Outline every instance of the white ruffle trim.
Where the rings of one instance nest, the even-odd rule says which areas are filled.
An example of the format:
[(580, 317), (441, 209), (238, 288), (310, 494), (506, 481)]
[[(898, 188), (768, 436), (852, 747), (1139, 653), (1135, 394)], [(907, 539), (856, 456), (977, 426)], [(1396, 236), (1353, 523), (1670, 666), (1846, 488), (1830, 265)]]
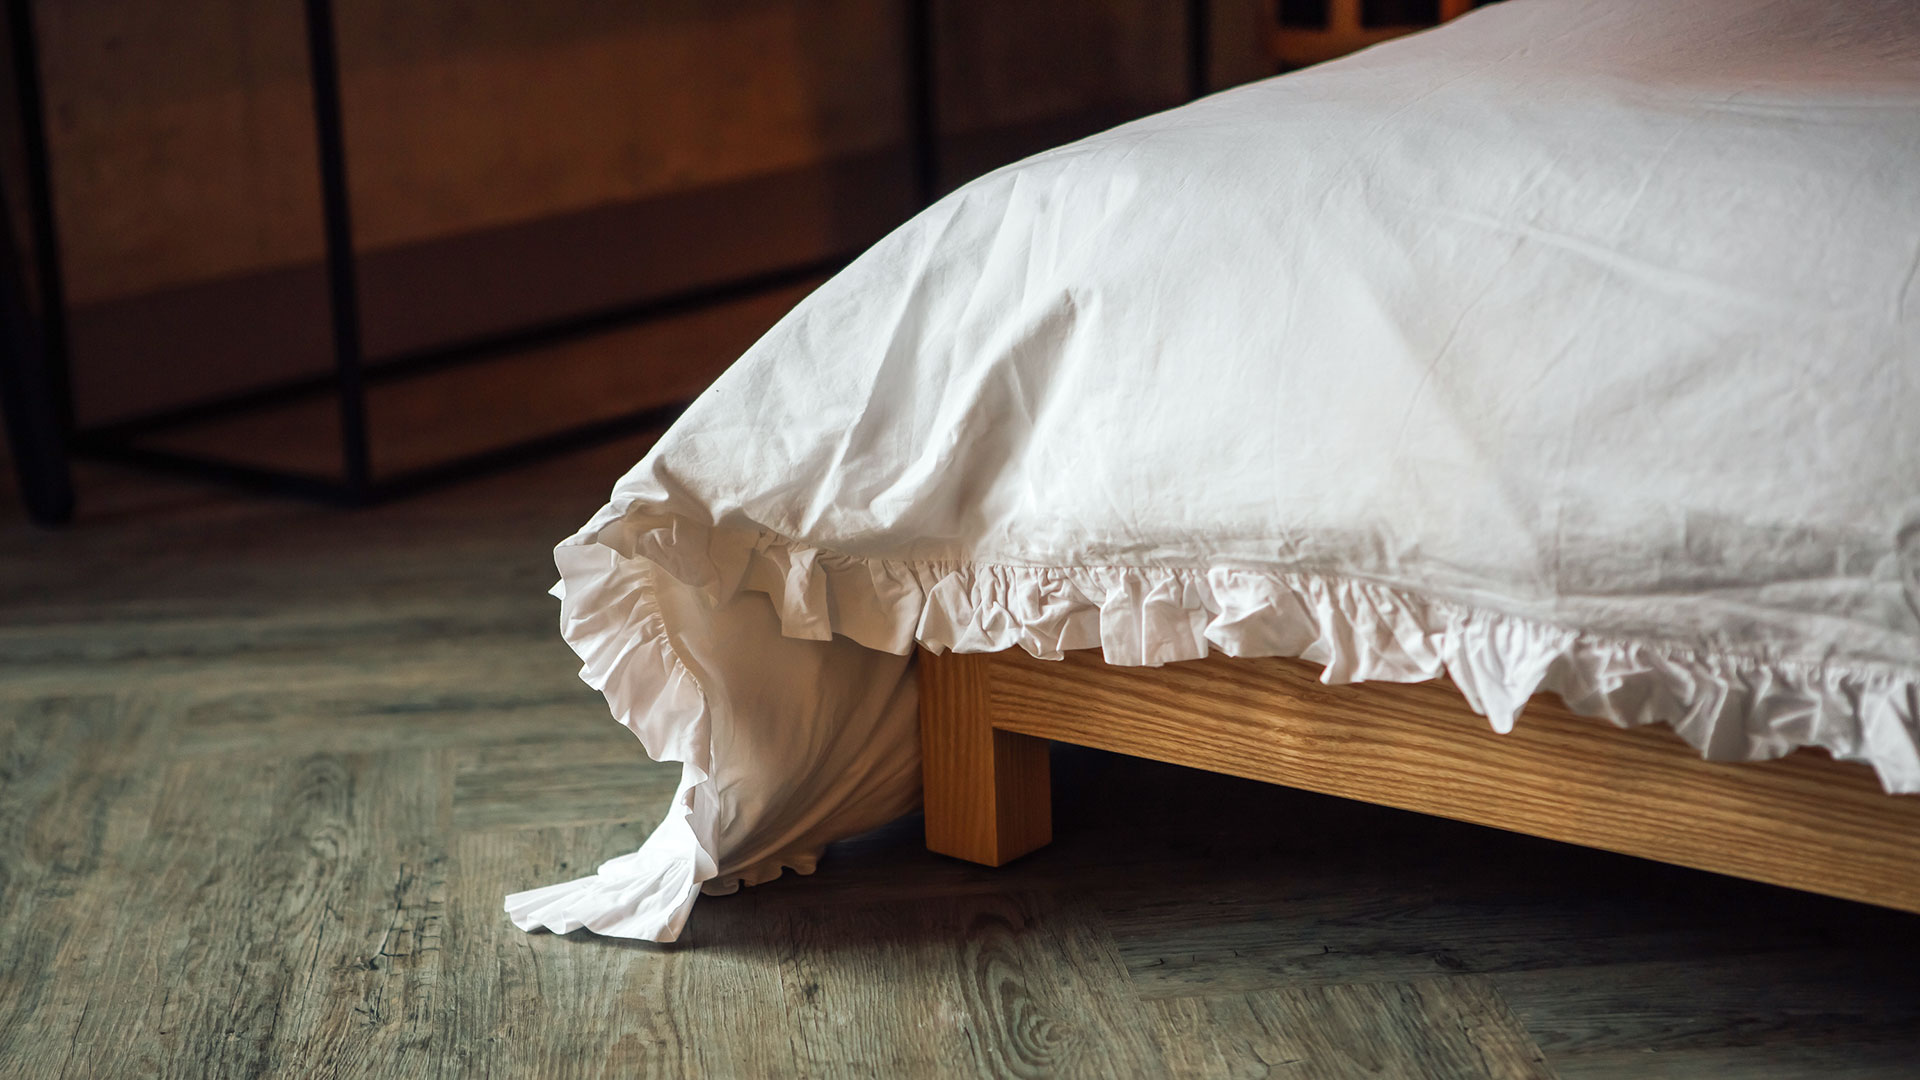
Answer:
[(688, 763), (673, 813), (641, 850), (606, 863), (595, 877), (508, 897), (515, 924), (673, 940), (701, 882), (715, 892), (778, 875), (780, 864), (811, 867), (817, 847), (736, 872), (715, 847), (712, 814), (702, 798), (711, 764), (705, 698), (676, 657), (646, 584), (654, 566), (723, 604), (744, 590), (771, 596), (785, 636), (819, 641), (838, 634), (867, 647), (904, 656), (918, 643), (935, 651), (988, 652), (1018, 647), (1042, 659), (1097, 646), (1109, 664), (1155, 666), (1221, 652), (1235, 657), (1298, 656), (1323, 665), (1322, 682), (1421, 681), (1448, 674), (1472, 708), (1505, 733), (1533, 693), (1552, 690), (1575, 711), (1626, 726), (1665, 722), (1709, 760), (1768, 760), (1807, 746), (1872, 766), (1889, 793), (1920, 793), (1920, 670), (1838, 665), (1690, 649), (1670, 643), (1613, 639), (1355, 579), (1263, 568), (1051, 567), (863, 558), (827, 552), (770, 532), (713, 528), (679, 515), (617, 504), (557, 551), (565, 637), (584, 660), (583, 678), (606, 694), (615, 716), (640, 737), (651, 757)]
[(616, 719), (635, 734), (653, 760), (683, 762), (682, 778), (666, 817), (639, 850), (602, 863), (595, 875), (507, 896), (504, 909), (518, 927), (568, 933), (583, 927), (603, 935), (669, 941), (678, 938), (699, 886), (719, 875), (713, 835), (717, 811), (711, 795), (711, 723), (705, 695), (673, 651), (652, 585), (649, 562), (622, 557), (605, 547), (564, 545), (555, 552), (562, 580), (552, 591), (562, 602), (562, 634), (583, 661), (582, 679), (605, 695)]

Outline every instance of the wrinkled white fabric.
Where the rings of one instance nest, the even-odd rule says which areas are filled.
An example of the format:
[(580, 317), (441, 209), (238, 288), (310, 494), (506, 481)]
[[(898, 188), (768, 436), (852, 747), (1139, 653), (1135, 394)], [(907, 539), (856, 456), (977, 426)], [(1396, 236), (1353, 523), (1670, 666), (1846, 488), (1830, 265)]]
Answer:
[(1537, 689), (1620, 724), (1666, 723), (1713, 759), (1769, 758), (1809, 745), (1874, 766), (1890, 792), (1920, 792), (1920, 5), (1898, 0), (1508, 0), (1435, 31), (1201, 101), (1041, 155), (968, 184), (894, 233), (803, 302), (721, 379), (616, 488), (611, 504), (558, 550), (565, 633), (615, 710), (654, 756), (688, 763), (676, 806), (647, 846), (581, 881), (509, 897), (515, 923), (671, 940), (695, 893), (811, 867), (823, 844), (907, 810), (917, 797), (917, 737), (906, 657), (916, 641), (937, 649), (1102, 650), (1111, 663), (1158, 664), (1207, 654), (1307, 656), (1334, 682), (1449, 677), (1503, 731)]

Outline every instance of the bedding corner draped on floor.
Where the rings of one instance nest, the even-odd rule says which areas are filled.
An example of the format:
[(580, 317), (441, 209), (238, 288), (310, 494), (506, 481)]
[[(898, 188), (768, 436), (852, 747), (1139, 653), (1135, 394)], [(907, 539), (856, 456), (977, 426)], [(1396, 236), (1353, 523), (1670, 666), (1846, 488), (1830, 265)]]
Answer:
[(1130, 124), (1003, 169), (956, 191), (891, 235), (802, 303), (689, 409), (586, 527), (557, 550), (563, 631), (615, 712), (655, 758), (685, 762), (680, 791), (648, 843), (579, 880), (508, 896), (516, 925), (673, 940), (697, 894), (812, 868), (824, 845), (911, 811), (919, 792), (912, 649), (1101, 649), (1110, 663), (1159, 664), (1207, 654), (1308, 656), (1335, 682), (1451, 676), (1473, 706), (1504, 728), (1537, 689), (1620, 724), (1666, 723), (1709, 757), (1740, 761), (1814, 747), (1874, 766), (1890, 791), (1920, 791), (1920, 291), (1920, 5), (1870, 0), (1509, 0), (1427, 33)]

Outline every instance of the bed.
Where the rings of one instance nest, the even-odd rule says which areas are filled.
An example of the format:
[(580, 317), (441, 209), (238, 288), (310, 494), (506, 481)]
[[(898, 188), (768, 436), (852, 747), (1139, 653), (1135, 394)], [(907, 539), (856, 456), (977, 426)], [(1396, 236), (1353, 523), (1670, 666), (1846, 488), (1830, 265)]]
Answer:
[(556, 555), (562, 629), (593, 685), (653, 758), (683, 763), (679, 791), (651, 838), (585, 877), (508, 896), (517, 926), (672, 941), (697, 897), (813, 869), (828, 844), (924, 807), (933, 849), (995, 865), (1047, 842), (1046, 742), (1071, 741), (1916, 910), (1919, 900), (1920, 722), (1920, 101), (1920, 7), (1895, 0), (1506, 0), (1431, 31), (1135, 122), (1001, 169), (954, 192), (882, 241), (795, 308), (691, 407)]

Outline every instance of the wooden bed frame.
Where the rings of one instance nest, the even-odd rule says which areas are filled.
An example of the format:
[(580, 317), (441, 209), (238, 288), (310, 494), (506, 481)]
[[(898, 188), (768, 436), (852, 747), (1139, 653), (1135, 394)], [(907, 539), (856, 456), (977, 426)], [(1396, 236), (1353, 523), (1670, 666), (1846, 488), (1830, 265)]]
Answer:
[(1048, 741), (1056, 740), (1391, 806), (1920, 913), (1920, 798), (1886, 796), (1870, 769), (1807, 750), (1771, 763), (1707, 763), (1666, 728), (1617, 729), (1605, 721), (1575, 716), (1556, 697), (1536, 696), (1509, 735), (1495, 734), (1447, 681), (1323, 686), (1316, 666), (1299, 660), (1211, 658), (1154, 668), (1111, 666), (1089, 652), (1043, 662), (1016, 650), (993, 654), (920, 654), (927, 845), (936, 852), (996, 867), (1051, 840)]

